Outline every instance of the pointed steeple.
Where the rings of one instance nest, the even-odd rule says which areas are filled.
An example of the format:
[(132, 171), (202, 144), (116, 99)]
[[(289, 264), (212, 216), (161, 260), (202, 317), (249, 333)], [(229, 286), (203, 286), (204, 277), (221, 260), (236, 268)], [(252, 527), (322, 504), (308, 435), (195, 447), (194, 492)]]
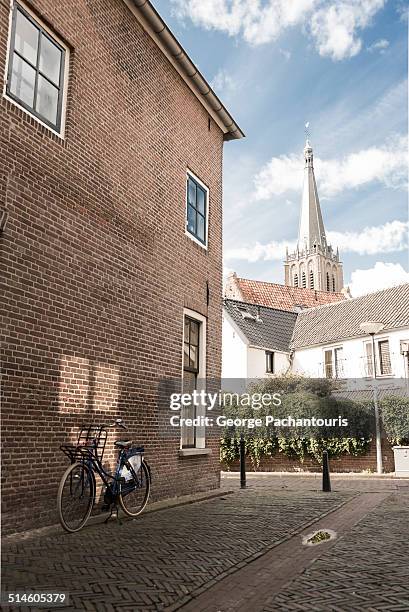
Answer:
[(285, 285), (330, 292), (340, 292), (343, 287), (343, 268), (339, 256), (339, 251), (327, 243), (314, 173), (313, 160), (313, 149), (308, 139), (309, 133), (307, 128), (307, 139), (304, 151), (305, 162), (303, 191), (298, 240), (294, 254), (286, 252), (286, 259), (284, 263), (285, 273)]
[(300, 247), (306, 244), (309, 251), (315, 245), (319, 245), (325, 249), (326, 243), (325, 232), (319, 200), (314, 172), (313, 161), (313, 150), (308, 138), (304, 150), (305, 163), (304, 172), (304, 180), (298, 242)]

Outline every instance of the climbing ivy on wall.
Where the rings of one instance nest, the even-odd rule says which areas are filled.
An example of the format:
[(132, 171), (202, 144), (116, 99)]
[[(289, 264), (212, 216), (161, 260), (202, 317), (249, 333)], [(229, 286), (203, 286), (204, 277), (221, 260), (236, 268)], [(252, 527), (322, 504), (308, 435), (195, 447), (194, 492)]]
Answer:
[[(250, 458), (254, 468), (258, 468), (262, 457), (272, 457), (276, 452), (280, 452), (290, 458), (300, 460), (302, 463), (306, 457), (311, 457), (321, 463), (323, 449), (327, 450), (330, 457), (334, 458), (344, 454), (349, 454), (353, 456), (358, 456), (366, 454), (369, 450), (371, 438), (354, 438), (348, 437), (333, 439), (305, 438), (292, 437), (270, 438), (272, 439), (257, 438), (253, 438), (245, 440), (246, 455)], [(223, 464), (228, 465), (239, 459), (239, 440), (236, 438), (224, 437), (221, 440), (220, 451), (220, 459)]]

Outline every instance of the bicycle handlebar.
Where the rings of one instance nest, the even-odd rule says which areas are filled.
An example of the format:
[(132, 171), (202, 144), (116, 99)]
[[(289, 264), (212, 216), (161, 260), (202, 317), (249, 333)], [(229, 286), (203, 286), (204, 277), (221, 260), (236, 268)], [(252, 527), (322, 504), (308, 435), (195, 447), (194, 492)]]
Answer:
[(118, 418), (114, 422), (107, 424), (96, 425), (92, 424), (88, 427), (95, 427), (103, 429), (103, 428), (110, 427), (119, 427), (126, 430), (128, 429), (122, 419)]
[(122, 420), (123, 419), (116, 419), (114, 422), (107, 426), (112, 427), (113, 427), (117, 426), (123, 429), (127, 430), (127, 426), (125, 424)]

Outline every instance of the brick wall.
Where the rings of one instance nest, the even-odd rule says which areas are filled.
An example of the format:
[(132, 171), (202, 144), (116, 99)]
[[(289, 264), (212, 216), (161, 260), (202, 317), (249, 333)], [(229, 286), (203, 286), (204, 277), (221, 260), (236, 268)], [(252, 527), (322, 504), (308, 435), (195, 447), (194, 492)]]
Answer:
[[(306, 457), (302, 463), (297, 459), (292, 459), (277, 451), (272, 457), (262, 457), (259, 466), (256, 470), (252, 464), (250, 458), (246, 458), (246, 469), (249, 471), (285, 472), (304, 471), (321, 471), (322, 467), (314, 458)], [(354, 456), (346, 454), (336, 458), (330, 458), (330, 471), (335, 472), (362, 472), (367, 471), (376, 472), (377, 467), (376, 460), (376, 446), (374, 440), (370, 447), (369, 452), (361, 456)], [(389, 473), (394, 471), (394, 459), (392, 447), (386, 439), (382, 439), (382, 455), (384, 472)], [(229, 465), (225, 464), (221, 468), (233, 471), (239, 471), (239, 461), (235, 461)]]
[[(182, 369), (182, 333), (183, 307), (189, 307), (207, 316), (207, 375), (219, 377), (221, 357), (222, 235), (221, 175), (223, 135), (196, 98), (126, 7), (117, 0), (78, 0), (74, 5), (63, 0), (35, 0), (29, 5), (71, 49), (65, 140), (61, 140), (3, 97), (0, 101), (0, 201), (10, 210), (9, 222), (2, 239), (2, 275), (6, 282), (5, 294), (3, 360), (3, 530), (21, 530), (56, 522), (56, 491), (67, 462), (57, 447), (72, 437), (79, 423), (121, 416), (130, 425), (130, 437), (144, 445), (153, 473), (153, 499), (215, 488), (219, 483), (218, 438), (208, 438), (213, 455), (179, 459), (179, 432), (164, 436), (158, 431), (157, 382), (162, 377), (179, 377)], [(210, 188), (209, 248), (207, 253), (185, 235), (185, 180), (188, 167)], [(9, 0), (0, 0), (0, 73), (4, 75), (9, 17)], [(211, 297), (207, 305), (207, 281)]]

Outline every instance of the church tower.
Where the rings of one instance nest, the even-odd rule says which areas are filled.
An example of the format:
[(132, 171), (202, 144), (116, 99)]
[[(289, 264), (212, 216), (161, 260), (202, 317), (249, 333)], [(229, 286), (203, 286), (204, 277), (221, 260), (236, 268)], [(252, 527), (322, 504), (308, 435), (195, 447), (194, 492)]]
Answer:
[(304, 150), (305, 163), (304, 172), (304, 180), (298, 240), (295, 252), (291, 254), (287, 253), (285, 264), (285, 285), (293, 287), (299, 287), (331, 292), (340, 292), (343, 288), (343, 268), (339, 258), (338, 248), (334, 253), (332, 246), (327, 244), (324, 225), (318, 195), (313, 166), (313, 150), (307, 138)]

